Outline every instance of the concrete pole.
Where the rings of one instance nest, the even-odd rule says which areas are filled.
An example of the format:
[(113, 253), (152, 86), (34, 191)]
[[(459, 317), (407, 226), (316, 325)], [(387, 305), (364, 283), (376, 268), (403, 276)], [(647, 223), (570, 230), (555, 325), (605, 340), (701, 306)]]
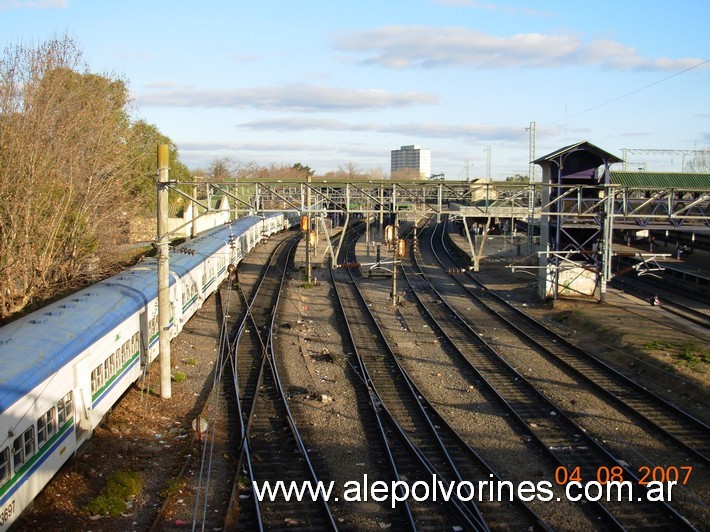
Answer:
[(310, 238), (311, 222), (311, 190), (310, 186), (311, 182), (311, 176), (309, 175), (307, 179), (306, 198), (306, 215), (308, 219), (308, 228), (305, 236), (306, 252), (306, 283), (310, 283), (312, 277), (311, 254)]
[(441, 222), (442, 203), (443, 189), (443, 184), (440, 183), (437, 187), (437, 209), (436, 222), (437, 224)]
[(609, 187), (605, 187), (605, 191), (606, 195), (604, 203), (602, 234), (602, 252), (600, 274), (600, 302), (605, 304), (606, 300), (607, 284), (611, 278), (612, 274), (613, 237), (614, 199), (614, 191)]
[(169, 293), (169, 251), (168, 228), (168, 190), (167, 185), (169, 178), (169, 145), (163, 144), (158, 146), (157, 224), (158, 250), (158, 324), (159, 346), (160, 380), (160, 386), (161, 398), (166, 399), (171, 398), (171, 363), (169, 329), (169, 310), (170, 306)]
[(384, 241), (384, 233), (383, 235), (384, 227), (383, 223), (384, 211), (384, 186), (380, 184), (380, 201), (379, 224), (379, 241), (382, 242)]
[(394, 230), (393, 243), (394, 241), (393, 250), (393, 266), (392, 289), (391, 297), (392, 299), (392, 305), (396, 307), (397, 305), (397, 268), (399, 245), (399, 228), (397, 219), (395, 219)]
[(367, 256), (370, 257), (370, 211), (369, 213), (370, 207), (370, 201), (368, 196), (366, 203), (366, 210), (365, 214), (366, 228), (366, 244)]
[[(197, 204), (191, 201), (190, 206), (192, 216), (191, 223), (191, 238), (195, 238), (197, 235), (197, 221), (196, 223), (197, 215)], [(197, 184), (192, 184), (192, 196), (194, 200), (197, 200), (198, 190)]]

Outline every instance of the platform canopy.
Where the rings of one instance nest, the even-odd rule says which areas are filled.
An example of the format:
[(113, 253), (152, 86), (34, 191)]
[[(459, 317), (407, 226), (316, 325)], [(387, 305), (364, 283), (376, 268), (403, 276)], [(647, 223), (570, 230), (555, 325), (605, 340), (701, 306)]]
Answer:
[(543, 182), (547, 176), (548, 182), (555, 181), (574, 176), (575, 179), (586, 178), (591, 180), (598, 179), (597, 170), (602, 164), (605, 168), (603, 181), (607, 183), (609, 166), (615, 163), (623, 162), (622, 159), (586, 141), (582, 141), (554, 151), (531, 162), (540, 165), (543, 169)]

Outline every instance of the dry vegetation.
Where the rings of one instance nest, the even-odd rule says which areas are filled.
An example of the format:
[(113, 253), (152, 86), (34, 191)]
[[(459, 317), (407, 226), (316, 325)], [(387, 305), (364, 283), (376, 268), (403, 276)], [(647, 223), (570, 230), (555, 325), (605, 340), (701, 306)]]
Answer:
[(20, 45), (5, 50), (0, 59), (0, 213), (0, 321), (104, 275), (115, 265), (113, 247), (128, 241), (129, 220), (138, 212), (144, 212), (154, 189), (155, 146), (166, 141), (152, 125), (129, 120), (129, 93), (124, 81), (115, 77), (93, 74), (83, 65), (81, 51), (67, 37), (47, 42), (35, 48)]

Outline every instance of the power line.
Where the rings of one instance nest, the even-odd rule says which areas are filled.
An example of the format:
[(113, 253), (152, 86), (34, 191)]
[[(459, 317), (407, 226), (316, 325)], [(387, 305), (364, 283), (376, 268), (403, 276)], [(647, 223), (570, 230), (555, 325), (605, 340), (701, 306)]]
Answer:
[(574, 117), (617, 101), (642, 91), (656, 85), (678, 76), (684, 73), (704, 65), (710, 62), (710, 58), (697, 64), (680, 71), (661, 79), (648, 84), (644, 86), (619, 96), (606, 101), (584, 110), (564, 118)]

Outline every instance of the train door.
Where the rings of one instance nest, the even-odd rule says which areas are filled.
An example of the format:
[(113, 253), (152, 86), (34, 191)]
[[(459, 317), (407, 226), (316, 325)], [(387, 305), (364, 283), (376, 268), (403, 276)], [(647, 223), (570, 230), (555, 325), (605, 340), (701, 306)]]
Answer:
[(148, 312), (144, 307), (140, 312), (139, 316), (140, 338), (140, 359), (142, 367), (147, 365), (150, 361), (149, 356), (150, 334), (149, 327)]
[(74, 367), (74, 387), (73, 391), (74, 403), (74, 415), (76, 431), (76, 447), (78, 448), (91, 434), (91, 428), (92, 428), (90, 416), (92, 407), (91, 384), (91, 366), (90, 358), (87, 356), (80, 360)]

